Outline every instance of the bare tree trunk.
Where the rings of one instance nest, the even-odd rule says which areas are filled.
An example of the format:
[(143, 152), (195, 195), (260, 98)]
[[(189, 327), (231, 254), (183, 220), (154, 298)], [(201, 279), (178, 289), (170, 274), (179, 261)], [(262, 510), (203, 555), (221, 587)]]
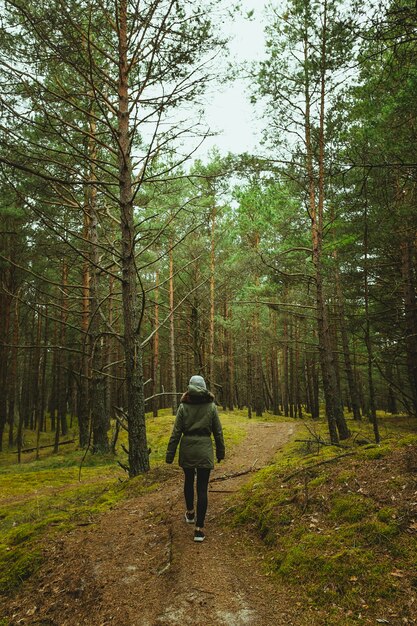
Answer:
[(293, 320), (290, 321), (289, 328), (289, 346), (288, 350), (289, 370), (289, 411), (290, 417), (295, 417), (294, 395), (295, 385), (294, 360), (294, 329)]
[(404, 299), (405, 321), (405, 331), (406, 335), (405, 340), (408, 376), (413, 402), (414, 415), (417, 415), (417, 304), (415, 282), (413, 267), (413, 245), (408, 238), (401, 243), (401, 257), (402, 279)]
[(8, 414), (9, 434), (8, 439), (10, 449), (14, 445), (14, 430), (16, 407), (17, 377), (19, 351), (18, 347), (19, 341), (19, 299), (17, 298), (14, 306), (13, 329), (13, 347), (11, 357), (9, 385), (9, 397)]
[(368, 237), (368, 226), (367, 207), (365, 204), (365, 212), (364, 245), (364, 288), (365, 310), (365, 343), (367, 348), (368, 358), (367, 362), (368, 378), (369, 404), (369, 410), (368, 412), (369, 418), (373, 426), (374, 434), (376, 443), (380, 443), (380, 437), (376, 413), (374, 389), (373, 376), (373, 352), (370, 331), (369, 306), (369, 291), (368, 268), (368, 248), (369, 244)]
[(35, 385), (34, 402), (34, 406), (36, 430), (36, 458), (39, 459), (40, 432), (41, 433), (43, 416), (41, 415), (40, 398), (40, 391), (42, 379), (42, 360), (43, 354), (41, 349), (42, 331), (42, 318), (39, 307), (38, 312), (36, 342), (36, 348), (35, 352), (36, 356), (35, 365), (35, 374), (34, 379)]
[(259, 322), (259, 311), (257, 307), (253, 315), (252, 324), (252, 362), (254, 367), (252, 369), (253, 391), (253, 403), (256, 416), (262, 417), (264, 405), (263, 392), (262, 360), (260, 341)]
[(247, 329), (246, 344), (246, 374), (247, 396), (247, 400), (248, 418), (251, 419), (252, 417), (253, 387), (252, 364), (252, 359), (251, 340), (250, 335), (251, 329), (249, 328)]
[(171, 237), (169, 245), (169, 292), (170, 314), (170, 354), (171, 376), (171, 385), (172, 397), (171, 395), (172, 411), (173, 415), (175, 415), (177, 411), (177, 398), (176, 394), (177, 388), (176, 379), (177, 375), (176, 368), (175, 332), (175, 321), (174, 310), (175, 306), (174, 299), (174, 274), (173, 251), (173, 242)]
[(67, 291), (68, 281), (68, 266), (67, 261), (63, 258), (62, 265), (62, 294), (61, 309), (60, 330), (59, 334), (60, 340), (60, 349), (58, 355), (57, 374), (58, 372), (58, 405), (57, 430), (61, 430), (61, 435), (66, 435), (68, 431), (67, 416), (67, 378), (65, 366), (65, 360), (66, 354), (64, 350), (66, 343), (66, 328), (68, 316), (68, 295)]
[(324, 293), (322, 261), (323, 220), (324, 204), (324, 156), (325, 142), (324, 135), (325, 113), (324, 109), (325, 101), (325, 84), (327, 36), (327, 1), (324, 6), (322, 33), (321, 66), (320, 95), (319, 150), (318, 201), (316, 206), (315, 179), (313, 165), (313, 151), (311, 139), (310, 103), (309, 60), (309, 43), (307, 37), (307, 26), (304, 50), (305, 60), (305, 103), (306, 108), (305, 123), (305, 136), (309, 193), (310, 215), (312, 228), (313, 260), (315, 271), (317, 316), (318, 338), (320, 359), (328, 425), (331, 443), (339, 443), (339, 438), (346, 439), (350, 434), (345, 421), (338, 392), (334, 360), (330, 338), (330, 332), (327, 307)]
[[(0, 452), (3, 448), (3, 435), (7, 420), (8, 415), (7, 392), (9, 350), (8, 346), (9, 342), (10, 316), (11, 312), (11, 296), (7, 293), (0, 290)], [(0, 276), (0, 280), (6, 281), (7, 277)], [(9, 272), (9, 268), (4, 271)]]
[[(141, 299), (138, 299), (135, 257), (135, 229), (133, 212), (131, 146), (129, 119), (129, 72), (130, 68), (127, 56), (128, 47), (127, 26), (127, 0), (119, 0), (118, 9), (119, 61), (118, 92), (119, 97), (118, 118), (119, 201), (121, 225), (121, 251), (122, 293), (124, 328), (124, 341), (128, 418), (129, 462), (129, 476), (133, 477), (149, 470), (149, 455), (146, 434), (142, 352), (142, 346), (140, 340), (140, 327), (142, 321), (145, 295), (142, 289)], [(138, 307), (141, 300), (142, 310)]]
[[(157, 269), (155, 279), (155, 294), (154, 317), (154, 324), (155, 332), (153, 338), (153, 358), (152, 395), (154, 396), (158, 393), (160, 388), (159, 355), (159, 271)], [(152, 403), (153, 416), (158, 417), (159, 397), (154, 397)]]
[[(91, 414), (93, 441), (92, 446), (93, 452), (105, 453), (109, 451), (108, 431), (109, 427), (109, 417), (106, 411), (106, 394), (105, 375), (103, 370), (104, 362), (104, 339), (101, 329), (102, 324), (101, 319), (99, 283), (99, 252), (97, 200), (97, 191), (94, 184), (90, 184), (88, 190), (88, 198), (87, 209), (89, 213), (89, 240), (91, 247), (91, 256), (92, 266), (90, 288), (91, 307), (90, 332), (92, 342), (91, 357)], [(95, 163), (97, 156), (96, 143), (95, 139), (96, 129), (95, 121), (92, 117), (89, 121), (90, 136), (88, 145), (90, 169), (89, 178), (91, 183), (96, 182)]]
[(343, 353), (346, 376), (348, 384), (349, 393), (354, 420), (361, 420), (360, 404), (351, 361), (348, 335), (346, 326), (344, 302), (344, 298), (340, 280), (340, 275), (337, 268), (335, 277), (336, 283), (336, 289), (338, 302), (339, 320), (339, 324), (341, 335)]
[(215, 364), (214, 360), (215, 356), (214, 352), (215, 336), (215, 323), (214, 325), (215, 317), (215, 239), (216, 217), (216, 207), (214, 203), (211, 213), (211, 237), (210, 260), (210, 310), (209, 333), (209, 381), (211, 389), (215, 390)]
[[(105, 387), (106, 387), (105, 394), (106, 400), (105, 405), (108, 422), (108, 427), (110, 427), (110, 420), (114, 415), (114, 405), (115, 407), (114, 393), (115, 381), (113, 376), (115, 372), (114, 359), (114, 351), (113, 338), (107, 335), (105, 338), (105, 358), (104, 356), (106, 372)], [(109, 326), (113, 328), (114, 322), (114, 284), (115, 280), (113, 275), (109, 275), (109, 280), (108, 316)]]
[[(227, 332), (228, 338), (228, 354), (227, 358), (228, 372), (229, 381), (228, 379), (228, 398), (227, 405), (229, 410), (232, 411), (234, 410), (235, 400), (235, 370), (234, 355), (233, 336), (232, 332), (229, 327)], [(227, 321), (231, 323), (232, 321), (232, 309), (227, 306)]]
[(40, 397), (39, 404), (40, 406), (39, 413), (42, 417), (42, 428), (45, 432), (47, 429), (45, 407), (46, 409), (46, 396), (47, 392), (46, 385), (46, 376), (48, 356), (48, 334), (49, 326), (48, 311), (46, 306), (45, 308), (45, 317), (43, 346), (42, 367), (41, 373), (40, 392)]
[(295, 417), (302, 419), (301, 392), (300, 386), (301, 384), (300, 358), (299, 341), (299, 321), (296, 317), (295, 322), (295, 360), (294, 364), (295, 372)]
[[(82, 339), (82, 349), (79, 378), (78, 408), (77, 413), (79, 429), (79, 439), (80, 447), (84, 448), (88, 445), (89, 439), (89, 416), (90, 412), (89, 401), (89, 380), (90, 376), (89, 365), (90, 337), (89, 331), (90, 315), (90, 265), (88, 261), (84, 261), (82, 271), (82, 317), (81, 321)], [(89, 241), (90, 231), (90, 219), (88, 209), (88, 192), (86, 188), (85, 194), (86, 198), (86, 206), (84, 212), (84, 221), (83, 236), (86, 241)]]
[(283, 372), (282, 377), (282, 400), (283, 410), (284, 416), (288, 417), (290, 415), (289, 398), (289, 381), (290, 377), (289, 372), (289, 354), (288, 339), (289, 341), (288, 332), (288, 321), (287, 314), (285, 311), (283, 314), (283, 329), (282, 368)]
[[(58, 355), (59, 351), (55, 346), (53, 349), (52, 363), (51, 370), (51, 388), (49, 400), (49, 409), (51, 425), (51, 431), (55, 431), (56, 427), (57, 399), (58, 395), (57, 391), (58, 377)], [(53, 344), (54, 346), (58, 343), (57, 336), (58, 338), (57, 322), (54, 322), (53, 331)]]
[(280, 415), (281, 413), (279, 403), (279, 380), (278, 357), (278, 353), (276, 341), (278, 332), (277, 325), (277, 315), (275, 311), (271, 310), (270, 311), (271, 333), (273, 340), (271, 351), (271, 375), (272, 397), (272, 411), (274, 415)]

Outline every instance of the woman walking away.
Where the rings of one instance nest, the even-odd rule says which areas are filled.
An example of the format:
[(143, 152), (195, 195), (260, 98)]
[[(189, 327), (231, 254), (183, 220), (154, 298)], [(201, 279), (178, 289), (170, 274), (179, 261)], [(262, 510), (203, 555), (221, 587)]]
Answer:
[[(194, 537), (194, 541), (201, 542), (205, 537), (203, 530), (208, 501), (207, 495), (210, 472), (214, 467), (214, 458), (211, 434), (214, 435), (217, 462), (225, 458), (225, 450), (222, 429), (213, 395), (208, 391), (203, 377), (196, 375), (190, 378), (187, 392), (182, 396), (171, 436), (168, 445), (166, 455), (166, 462), (170, 464), (173, 462), (178, 444), (180, 441), (179, 456), (179, 465), (183, 468), (185, 477), (184, 486), (184, 493), (186, 505), (185, 521), (190, 524), (196, 522)], [(195, 518), (194, 503), (194, 487), (195, 475), (197, 479), (197, 515)]]

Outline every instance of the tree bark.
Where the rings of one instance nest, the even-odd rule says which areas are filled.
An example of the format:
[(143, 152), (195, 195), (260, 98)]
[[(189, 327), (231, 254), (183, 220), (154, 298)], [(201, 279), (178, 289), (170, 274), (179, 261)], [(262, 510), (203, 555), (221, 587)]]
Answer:
[[(124, 345), (126, 376), (129, 454), (129, 476), (133, 477), (149, 470), (149, 457), (146, 434), (143, 375), (142, 347), (140, 340), (140, 328), (143, 310), (139, 310), (136, 275), (135, 252), (135, 231), (133, 209), (131, 152), (129, 120), (129, 75), (127, 21), (127, 0), (119, 0), (118, 9), (119, 61), (118, 92), (119, 99), (118, 114), (118, 154), (119, 176), (119, 196), (121, 239), (122, 298), (124, 326)], [(144, 293), (142, 289), (141, 304), (144, 308)]]
[(174, 310), (175, 306), (174, 297), (174, 273), (173, 250), (173, 241), (171, 236), (169, 244), (169, 295), (170, 317), (170, 356), (171, 378), (171, 388), (172, 394), (171, 398), (172, 414), (176, 415), (178, 405), (177, 402), (177, 386), (176, 382), (177, 378), (176, 365), (175, 332), (175, 317)]
[[(83, 263), (82, 274), (82, 303), (81, 326), (81, 348), (82, 352), (80, 362), (79, 382), (77, 415), (79, 428), (79, 442), (81, 448), (85, 448), (89, 442), (89, 417), (90, 413), (89, 390), (89, 381), (90, 377), (89, 364), (89, 354), (91, 347), (89, 330), (90, 320), (90, 264), (86, 259)], [(90, 231), (90, 218), (88, 208), (88, 190), (86, 187), (85, 194), (85, 202), (83, 236), (86, 241), (89, 241)]]
[[(154, 326), (155, 332), (153, 338), (153, 359), (152, 366), (153, 372), (152, 381), (152, 395), (154, 396), (158, 393), (160, 388), (159, 355), (159, 270), (157, 270), (155, 276), (155, 294), (154, 317)], [(153, 417), (158, 417), (159, 397), (154, 397), (152, 402)]]
[(378, 423), (376, 413), (374, 388), (373, 377), (373, 350), (370, 332), (369, 303), (369, 288), (368, 265), (368, 253), (369, 243), (368, 222), (367, 207), (365, 203), (364, 228), (364, 289), (365, 311), (365, 343), (367, 350), (368, 357), (367, 362), (368, 384), (369, 402), (369, 408), (368, 412), (369, 418), (373, 426), (374, 434), (376, 443), (380, 443), (380, 437)]
[(411, 241), (407, 239), (401, 243), (401, 258), (402, 280), (404, 300), (405, 328), (405, 341), (408, 377), (413, 403), (414, 416), (417, 415), (417, 304), (415, 282), (413, 267), (413, 245)]
[(331, 344), (329, 323), (323, 281), (322, 254), (325, 173), (324, 169), (325, 147), (324, 127), (325, 123), (325, 88), (327, 39), (327, 2), (325, 2), (323, 12), (321, 60), (320, 95), (319, 144), (318, 167), (318, 200), (316, 204), (315, 181), (313, 163), (313, 150), (311, 136), (310, 106), (309, 55), (308, 24), (306, 24), (304, 48), (305, 78), (305, 135), (307, 172), (309, 191), (309, 202), (312, 231), (313, 255), (313, 263), (315, 271), (318, 338), (319, 351), (326, 410), (330, 439), (334, 443), (339, 443), (339, 438), (344, 439), (348, 438), (350, 434), (345, 421), (339, 396), (335, 372), (334, 357)]
[(210, 310), (209, 333), (209, 381), (210, 387), (214, 392), (215, 386), (215, 322), (215, 244), (216, 216), (216, 207), (214, 203), (213, 205), (210, 217), (210, 233), (211, 237), (210, 242)]

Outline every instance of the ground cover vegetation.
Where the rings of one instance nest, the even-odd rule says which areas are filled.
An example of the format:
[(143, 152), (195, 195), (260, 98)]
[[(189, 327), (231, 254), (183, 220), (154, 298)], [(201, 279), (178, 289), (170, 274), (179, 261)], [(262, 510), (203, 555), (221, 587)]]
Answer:
[(324, 422), (314, 429), (315, 441), (309, 424), (298, 430), (298, 437), (304, 430), (310, 440), (309, 444), (294, 441), (277, 454), (273, 464), (262, 470), (243, 488), (238, 500), (231, 504), (227, 524), (258, 536), (265, 547), (263, 558), (265, 574), (276, 579), (278, 584), (290, 589), (315, 624), (396, 623), (415, 624), (417, 585), (415, 573), (417, 518), (417, 435), (410, 433), (410, 423), (381, 414), (379, 418), (384, 436), (384, 445), (367, 444), (366, 439), (372, 435), (372, 424), (360, 427), (348, 418), (349, 428), (355, 433), (350, 445), (343, 449), (318, 444), (324, 429)]
[[(53, 524), (68, 525), (116, 502), (126, 491), (116, 483), (126, 475), (150, 489), (153, 478), (142, 477), (162, 460), (169, 422), (191, 373), (202, 373), (224, 412), (239, 419), (271, 416), (310, 420), (309, 445), (323, 456), (351, 445), (358, 428), (380, 447), (366, 449), (343, 461), (326, 464), (305, 487), (319, 499), (320, 489), (333, 488), (323, 522), (334, 559), (318, 560), (323, 577), (339, 568), (342, 583), (328, 586), (329, 611), (338, 611), (340, 590), (353, 569), (369, 567), (379, 595), (352, 578), (348, 594), (357, 608), (361, 592), (384, 602), (408, 567), (407, 528), (396, 523), (403, 510), (383, 513), (383, 502), (353, 491), (354, 478), (342, 484), (341, 473), (370, 472), (380, 485), (379, 467), (396, 462), (404, 469), (415, 452), (384, 428), (390, 420), (395, 434), (407, 418), (410, 431), (417, 427), (417, 235), (416, 6), (408, 0), (360, 3), (331, 0), (293, 0), (269, 5), (265, 58), (243, 70), (250, 79), (250, 95), (265, 122), (264, 143), (256, 154), (213, 154), (202, 163), (181, 139), (193, 135), (197, 144), (207, 133), (201, 108), (219, 56), (228, 50), (217, 26), (228, 12), (222, 1), (178, 2), (174, 0), (37, 2), (13, 0), (3, 6), (0, 40), (0, 217), (0, 467), (8, 501), (1, 522), (7, 535), (1, 559), (17, 555), (15, 582), (32, 570), (38, 559), (37, 537)], [(288, 554), (282, 549), (271, 571), (308, 578), (314, 555), (324, 550), (324, 532), (294, 538), (291, 521), (300, 507), (296, 487), (284, 487), (296, 498), (282, 514)], [(404, 561), (395, 577), (388, 572), (395, 549)], [(81, 451), (86, 454), (82, 473), (86, 485), (75, 488)], [(275, 468), (261, 479), (278, 484), (283, 475)], [(412, 473), (399, 475), (409, 496)], [(267, 490), (259, 488), (259, 498), (268, 498)], [(20, 522), (13, 527), (13, 506)], [(297, 557), (298, 539), (305, 548)], [(240, 437), (233, 425), (230, 437)]]

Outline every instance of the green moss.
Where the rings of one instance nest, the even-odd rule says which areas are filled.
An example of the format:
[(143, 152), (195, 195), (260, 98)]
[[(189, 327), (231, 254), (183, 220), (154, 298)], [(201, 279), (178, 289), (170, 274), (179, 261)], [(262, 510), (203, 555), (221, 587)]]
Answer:
[(309, 481), (309, 487), (314, 488), (319, 486), (325, 483), (326, 481), (326, 477), (325, 475), (321, 475)]
[(372, 511), (373, 507), (370, 501), (356, 494), (348, 494), (344, 495), (340, 495), (333, 497), (331, 504), (330, 517), (339, 522), (355, 522), (361, 520)]
[(366, 594), (368, 598), (389, 597), (396, 593), (397, 589), (388, 576), (389, 564), (378, 562), (373, 551), (352, 545), (345, 545), (346, 538), (336, 533), (320, 534), (304, 533), (296, 542), (286, 546), (275, 559), (275, 570), (277, 575), (287, 582), (298, 585), (302, 584), (314, 602), (321, 606), (336, 602), (348, 606), (359, 598), (361, 594)]
[(12, 549), (2, 546), (0, 550), (0, 593), (4, 594), (14, 590), (38, 568), (41, 562), (41, 554), (39, 549), (28, 550), (27, 546)]
[(377, 517), (381, 522), (385, 522), (387, 523), (392, 522), (392, 520), (397, 518), (398, 516), (398, 510), (392, 507), (382, 507), (377, 513)]
[(380, 544), (387, 544), (391, 539), (399, 534), (399, 528), (397, 524), (393, 523), (387, 523), (374, 519), (376, 520), (368, 520), (357, 525), (356, 532), (357, 532), (357, 536), (362, 537), (366, 544), (370, 546)]
[(355, 478), (355, 472), (350, 470), (344, 470), (338, 473), (337, 479), (336, 479), (338, 483), (343, 484), (344, 484)]
[(417, 435), (413, 434), (410, 434), (405, 437), (403, 437), (398, 441), (398, 445), (403, 446), (401, 447), (413, 445), (417, 445)]
[(30, 524), (24, 524), (19, 526), (8, 533), (8, 541), (11, 546), (15, 546), (20, 544), (28, 540), (33, 537), (35, 531), (34, 527)]
[(367, 460), (377, 460), (385, 457), (390, 451), (390, 447), (387, 445), (377, 445), (371, 444), (373, 445), (366, 446), (362, 448), (358, 451), (358, 456)]

